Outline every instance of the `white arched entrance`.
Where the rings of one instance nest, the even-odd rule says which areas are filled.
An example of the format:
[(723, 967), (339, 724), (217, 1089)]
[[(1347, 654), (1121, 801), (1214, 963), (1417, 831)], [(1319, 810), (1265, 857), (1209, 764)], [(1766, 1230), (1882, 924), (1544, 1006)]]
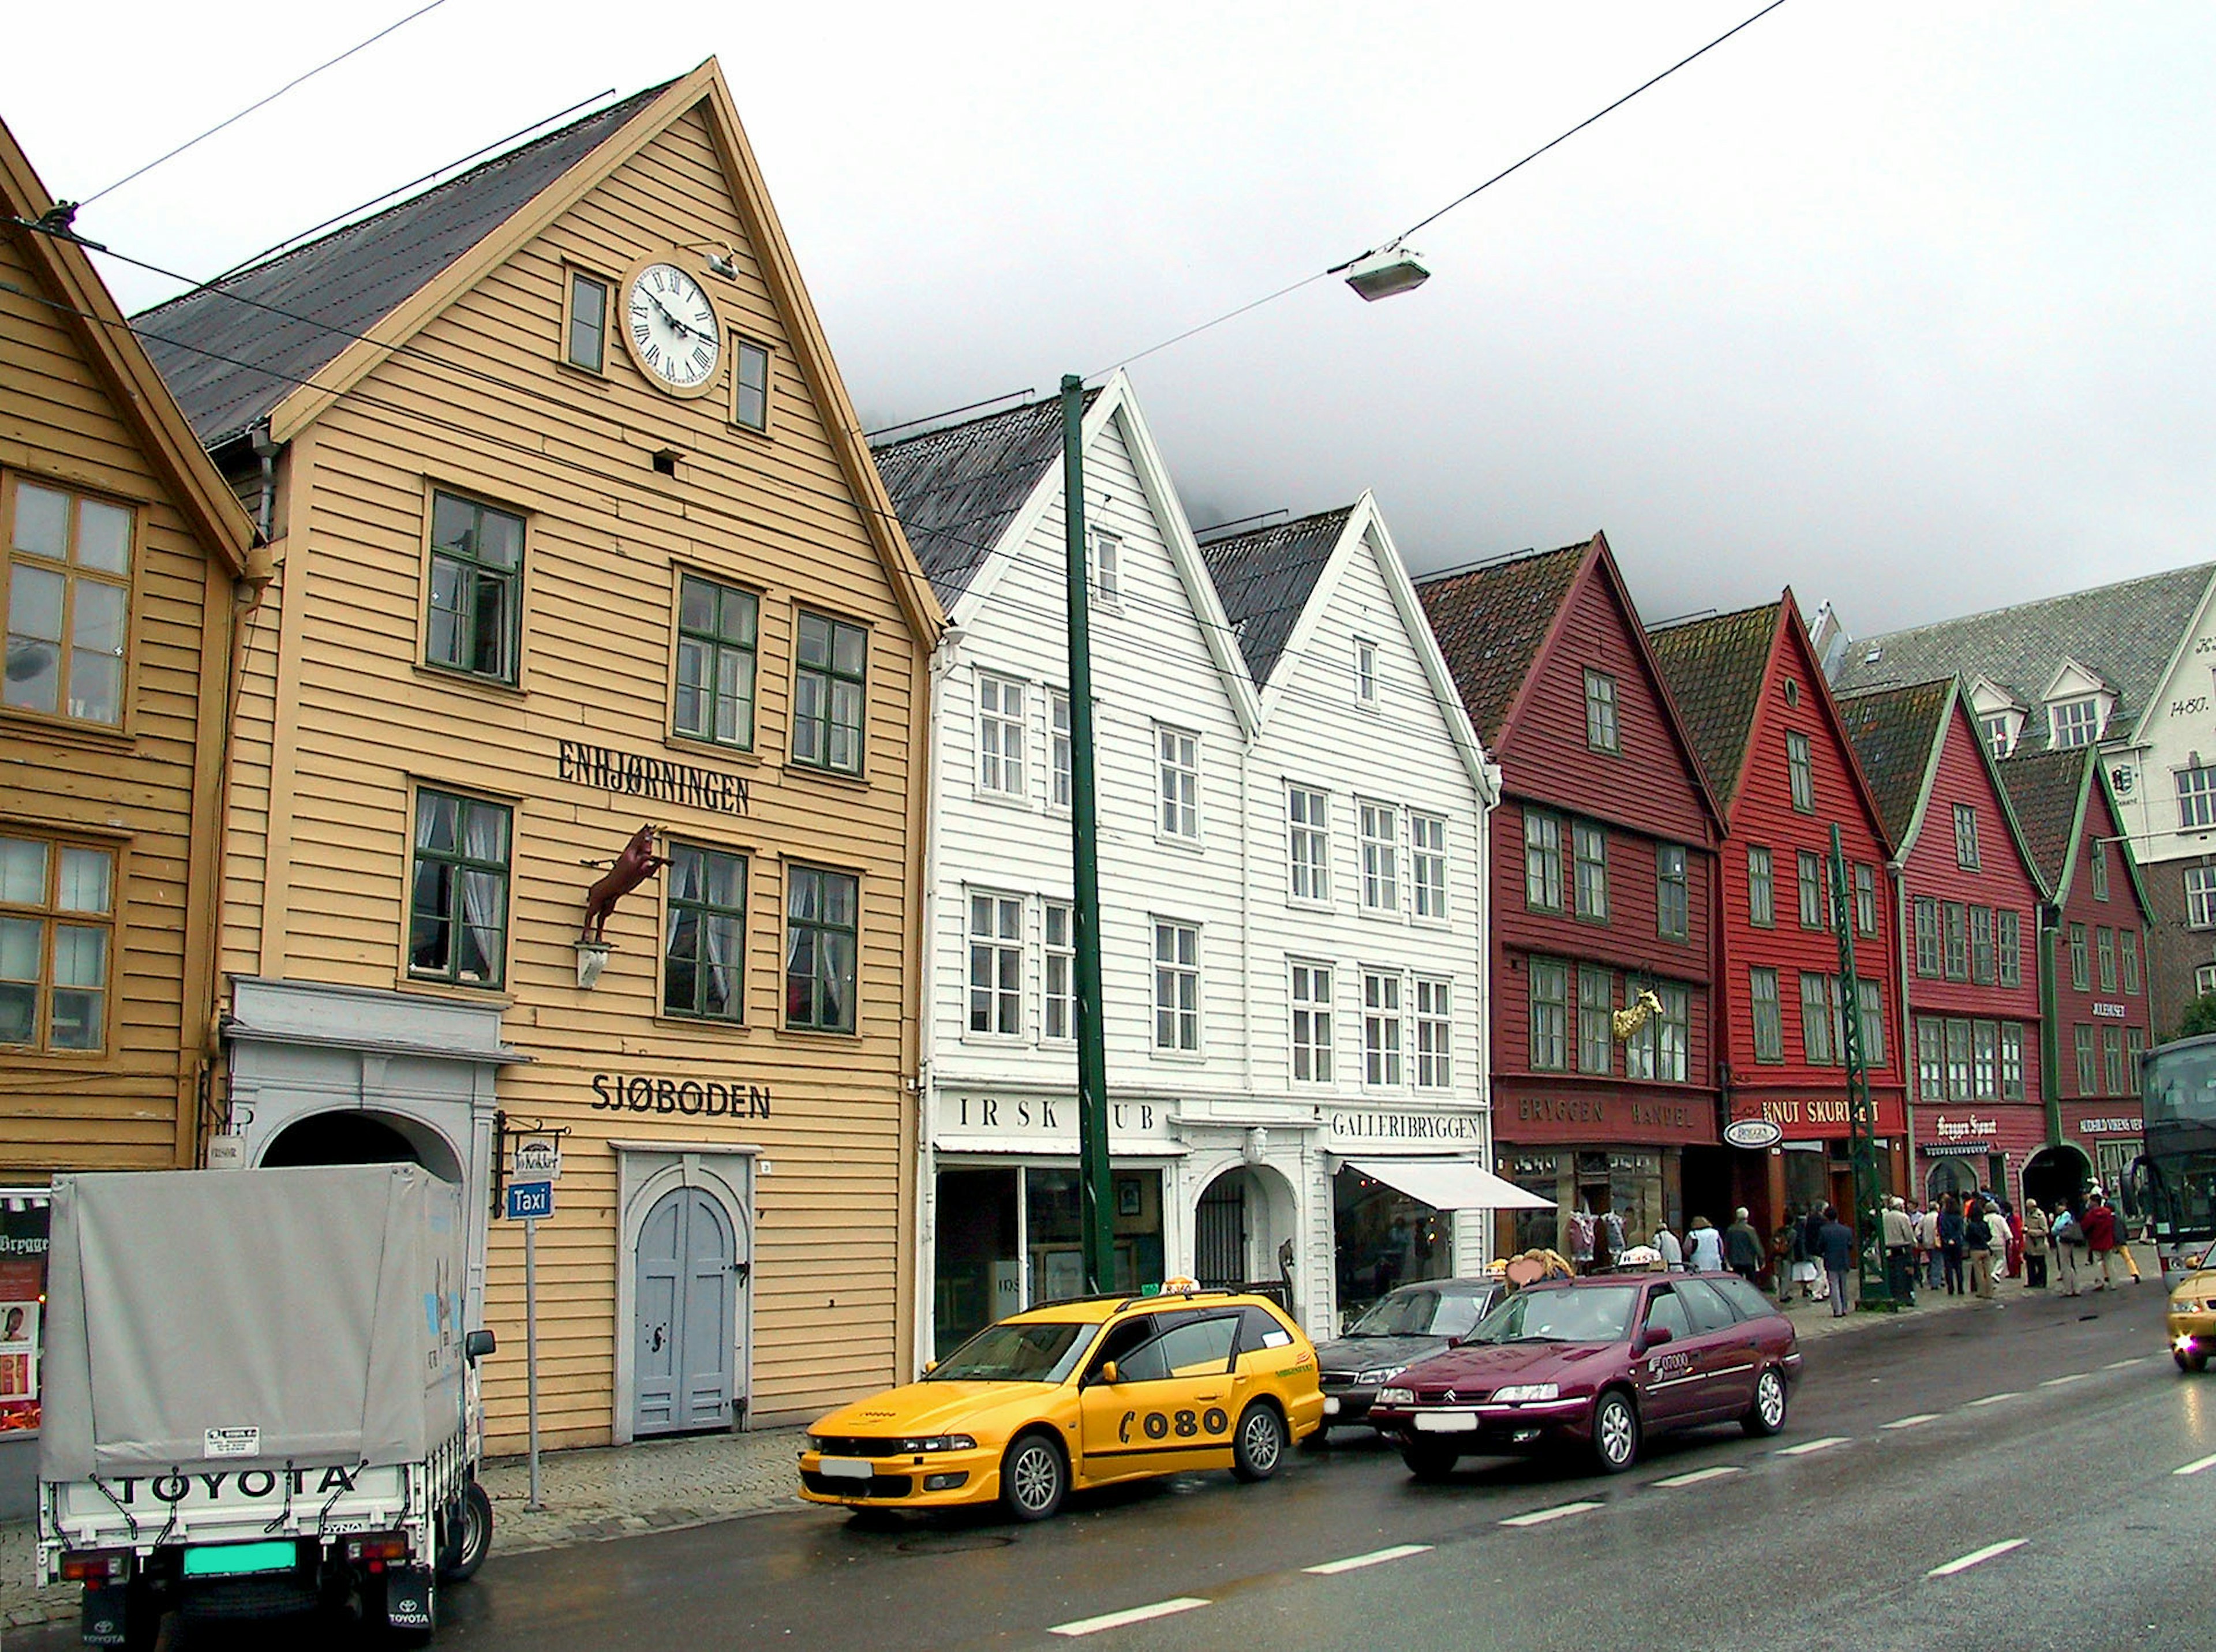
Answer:
[(1203, 1183), (1193, 1213), (1193, 1279), (1203, 1287), (1271, 1284), (1291, 1287), (1298, 1248), (1298, 1203), (1290, 1181), (1272, 1165), (1240, 1163), (1220, 1171)]

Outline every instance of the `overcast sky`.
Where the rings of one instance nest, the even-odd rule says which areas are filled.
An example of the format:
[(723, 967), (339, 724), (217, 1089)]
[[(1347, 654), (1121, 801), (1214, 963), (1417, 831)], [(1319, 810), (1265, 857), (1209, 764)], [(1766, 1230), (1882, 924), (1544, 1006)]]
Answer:
[[(1371, 305), (1328, 280), (1136, 365), (1132, 376), (1197, 524), (1271, 508), (1324, 509), (1371, 487), (1419, 571), (1606, 531), (1650, 619), (1764, 599), (1789, 581), (1808, 606), (1831, 597), (1860, 634), (2208, 558), (2216, 454), (2209, 273), (2216, 267), (2216, 6), (1794, 1), (1415, 238), (1437, 273), (1419, 292)], [(203, 275), (607, 87), (630, 92), (719, 55), (854, 399), (873, 426), (1102, 368), (1168, 335), (1376, 245), (1733, 24), (1760, 3), (1318, 4), (754, 6), (446, 0), (445, 5), (203, 145), (86, 208), (79, 231), (166, 267)], [(411, 9), (413, 0), (221, 9), (95, 1), (15, 9), (0, 72), (0, 110), (57, 196), (84, 196)], [(164, 297), (176, 284), (106, 263), (126, 309)]]

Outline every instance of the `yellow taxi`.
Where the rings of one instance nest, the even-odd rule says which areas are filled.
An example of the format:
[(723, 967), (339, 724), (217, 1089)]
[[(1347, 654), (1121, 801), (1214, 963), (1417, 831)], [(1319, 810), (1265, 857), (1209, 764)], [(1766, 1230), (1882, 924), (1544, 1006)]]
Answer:
[(2211, 1352), (2216, 1352), (2216, 1266), (2208, 1265), (2213, 1258), (2205, 1256), (2170, 1292), (2167, 1314), (2167, 1327), (2174, 1359), (2180, 1369), (2197, 1373), (2206, 1368)]
[(803, 1497), (813, 1502), (881, 1510), (1000, 1502), (1014, 1519), (1029, 1521), (1053, 1516), (1071, 1489), (1201, 1470), (1228, 1469), (1242, 1482), (1268, 1479), (1292, 1445), (1313, 1434), (1324, 1416), (1314, 1347), (1277, 1305), (1261, 1295), (1175, 1287), (1154, 1296), (1114, 1296), (1048, 1305), (994, 1323), (927, 1370), (924, 1379), (831, 1412), (812, 1424), (799, 1459)]

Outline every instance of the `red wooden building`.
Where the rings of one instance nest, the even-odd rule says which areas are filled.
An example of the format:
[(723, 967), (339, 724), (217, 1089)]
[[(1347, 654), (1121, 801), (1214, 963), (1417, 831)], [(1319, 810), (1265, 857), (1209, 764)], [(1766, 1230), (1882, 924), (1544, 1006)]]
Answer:
[[(1493, 1078), (1494, 1135), (1502, 1175), (1557, 1202), (1556, 1211), (1503, 1217), (1502, 1247), (1562, 1244), (1573, 1212), (1617, 1213), (1629, 1244), (1647, 1241), (1663, 1219), (1683, 1229), (1688, 1182), (1713, 1182), (1720, 1152), (1712, 981), (1715, 867), (1722, 821), (1604, 536), (1583, 544), (1436, 578), (1419, 587), (1429, 617), (1481, 740), (1502, 767), (1502, 800), (1493, 818)], [(1664, 1010), (1626, 1041), (1614, 1037), (1610, 1016), (1652, 988)]]
[(1959, 680), (1948, 678), (1841, 698), (1841, 714), (1896, 850), (1892, 880), (1900, 944), (1897, 972), (1910, 1039), (1908, 1138), (1914, 1145), (1910, 1184), (1929, 1197), (1989, 1188), (2019, 1201), (2023, 1168), (2048, 1142), (2042, 1087), (2037, 915), (2047, 892)]
[(2143, 1149), (2137, 1057), (2151, 1046), (2151, 1013), (2144, 955), (2151, 910), (2116, 814), (2096, 748), (2078, 748), (2008, 759), (1998, 765), (2049, 898), (2040, 940), (2041, 967), (2051, 973), (2045, 1047), (2053, 1150), (2034, 1157), (2022, 1176), (2027, 1194), (2047, 1203), (2090, 1177), (2113, 1193), (2126, 1191), (2125, 1171)]
[[(1769, 1149), (1729, 1150), (1728, 1175), (1714, 1188), (1687, 1188), (1698, 1213), (1727, 1219), (1730, 1203), (1748, 1205), (1766, 1232), (1788, 1205), (1825, 1200), (1852, 1213), (1848, 1090), (1842, 1059), (1841, 1013), (1849, 990), (1858, 994), (1887, 1188), (1904, 1186), (1905, 1163), (1894, 917), (1882, 885), (1890, 844), (1788, 588), (1782, 601), (1652, 632), (1653, 650), (1727, 822), (1718, 881), (1718, 1001), (1724, 1101), (1729, 1119), (1768, 1119), (1782, 1131), (1782, 1142)], [(1850, 867), (1856, 950), (1855, 981), (1844, 982), (1830, 917), (1826, 857), (1835, 823)]]

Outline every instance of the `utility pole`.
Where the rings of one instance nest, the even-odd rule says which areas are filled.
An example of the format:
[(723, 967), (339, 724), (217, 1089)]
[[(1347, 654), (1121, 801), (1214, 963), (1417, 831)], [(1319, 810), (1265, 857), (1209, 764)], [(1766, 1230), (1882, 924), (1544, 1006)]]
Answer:
[(1838, 949), (1841, 1049), (1849, 1092), (1850, 1146), (1858, 1223), (1857, 1246), (1860, 1261), (1860, 1307), (1880, 1311), (1897, 1309), (1886, 1266), (1882, 1218), (1882, 1190), (1877, 1167), (1874, 1110), (1869, 1091), (1854, 948), (1852, 890), (1839, 827), (1835, 821), (1831, 829), (1831, 880), (1833, 924)]
[(1078, 1066), (1079, 1175), (1081, 1257), (1086, 1293), (1099, 1294), (1114, 1288), (1111, 1185), (1103, 1016), (1094, 746), (1089, 652), (1089, 565), (1084, 507), (1082, 379), (1066, 374), (1061, 381), (1067, 574), (1068, 642), (1070, 712), (1075, 1024)]

